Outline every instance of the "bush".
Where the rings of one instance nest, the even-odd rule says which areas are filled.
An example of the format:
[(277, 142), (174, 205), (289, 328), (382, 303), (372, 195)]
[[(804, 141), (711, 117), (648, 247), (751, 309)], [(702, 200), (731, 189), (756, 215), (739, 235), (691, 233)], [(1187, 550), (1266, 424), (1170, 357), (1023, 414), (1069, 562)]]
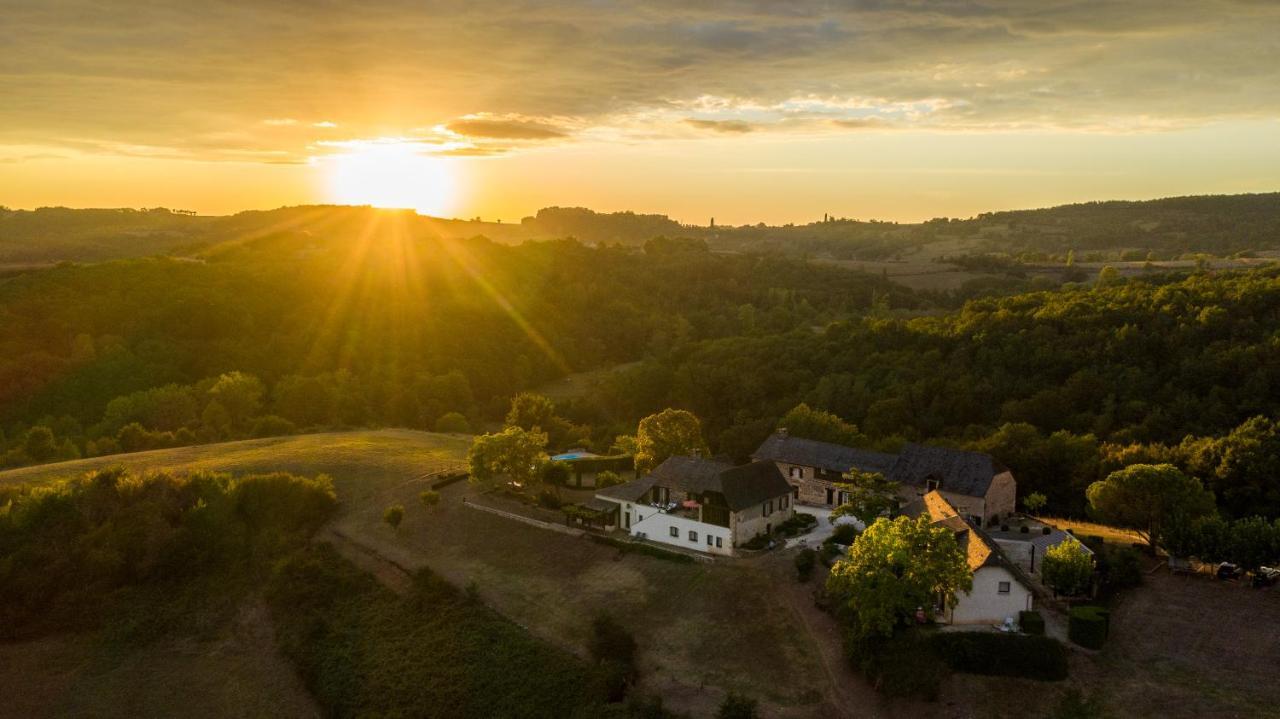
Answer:
[(1096, 606), (1079, 606), (1071, 609), (1069, 616), (1069, 637), (1072, 642), (1080, 646), (1092, 649), (1101, 649), (1109, 633), (1109, 613), (1106, 609)]
[(554, 490), (548, 489), (544, 489), (539, 492), (537, 499), (537, 503), (544, 508), (553, 509), (558, 509), (564, 504)]
[(250, 430), (251, 437), (261, 438), (290, 435), (296, 433), (296, 427), (293, 422), (276, 415), (265, 415), (255, 419)]
[(1046, 551), (1040, 566), (1041, 577), (1045, 584), (1057, 594), (1068, 596), (1074, 596), (1086, 593), (1091, 587), (1094, 570), (1093, 556), (1078, 541), (1066, 539)]
[(797, 571), (797, 577), (799, 582), (807, 582), (810, 578), (816, 565), (817, 557), (817, 551), (807, 547), (800, 550), (794, 560)]
[(1046, 681), (1066, 679), (1068, 666), (1065, 647), (1058, 641), (1049, 637), (994, 633), (949, 632), (932, 636), (932, 645), (949, 667), (955, 671), (973, 674), (1016, 677)]
[(429, 489), (420, 493), (419, 497), (422, 504), (426, 507), (432, 507), (438, 505), (441, 499), (439, 492)]
[(848, 546), (852, 544), (859, 534), (857, 529), (853, 524), (847, 523), (843, 523), (835, 525), (831, 535), (824, 541), (827, 543)]
[(383, 520), (394, 529), (398, 529), (403, 519), (404, 513), (404, 507), (401, 505), (392, 505), (385, 510), (383, 516)]
[(846, 656), (853, 666), (863, 674), (879, 692), (890, 697), (911, 698), (933, 701), (937, 699), (941, 683), (948, 669), (921, 630), (911, 629), (888, 638), (879, 636), (859, 637), (852, 632), (847, 633), (845, 644)]
[(1099, 555), (1101, 559), (1099, 568), (1103, 583), (1109, 593), (1120, 590), (1135, 588), (1141, 585), (1143, 580), (1143, 561), (1141, 552), (1131, 546), (1104, 545)]
[(824, 543), (819, 550), (819, 557), (825, 566), (831, 567), (844, 553), (833, 543)]
[(730, 692), (722, 702), (716, 715), (717, 719), (756, 719), (758, 715), (758, 701)]
[(624, 481), (617, 472), (607, 470), (597, 473), (595, 481), (595, 487), (599, 489), (620, 484)]
[(1019, 612), (1019, 625), (1022, 632), (1031, 635), (1037, 635), (1042, 636), (1045, 632), (1045, 623), (1043, 618), (1037, 611), (1031, 610), (1027, 610)]
[(470, 425), (466, 417), (460, 413), (456, 412), (448, 412), (437, 419), (434, 426), (435, 432), (446, 433), (470, 433), (471, 429)]

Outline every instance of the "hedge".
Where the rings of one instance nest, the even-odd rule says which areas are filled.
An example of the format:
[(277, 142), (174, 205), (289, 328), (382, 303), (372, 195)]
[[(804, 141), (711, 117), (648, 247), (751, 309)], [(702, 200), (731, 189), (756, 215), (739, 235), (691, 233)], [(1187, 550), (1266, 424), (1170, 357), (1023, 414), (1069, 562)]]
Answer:
[(1067, 678), (1068, 663), (1065, 647), (1057, 640), (1047, 637), (997, 633), (947, 632), (933, 635), (931, 643), (941, 657), (953, 671), (975, 674), (1016, 677), (1046, 681), (1055, 681)]
[(595, 534), (588, 534), (587, 536), (593, 541), (597, 543), (615, 547), (624, 553), (632, 552), (649, 556), (659, 559), (683, 563), (691, 563), (696, 561), (693, 556), (679, 552), (666, 550), (655, 546), (639, 542), (623, 540), (607, 536)]
[(1019, 612), (1019, 625), (1021, 629), (1025, 634), (1034, 635), (1044, 635), (1045, 631), (1045, 623), (1043, 617), (1037, 612), (1033, 610)]
[(1072, 642), (1083, 647), (1093, 649), (1101, 649), (1109, 633), (1109, 611), (1104, 608), (1096, 606), (1080, 606), (1071, 609), (1069, 617), (1069, 637)]

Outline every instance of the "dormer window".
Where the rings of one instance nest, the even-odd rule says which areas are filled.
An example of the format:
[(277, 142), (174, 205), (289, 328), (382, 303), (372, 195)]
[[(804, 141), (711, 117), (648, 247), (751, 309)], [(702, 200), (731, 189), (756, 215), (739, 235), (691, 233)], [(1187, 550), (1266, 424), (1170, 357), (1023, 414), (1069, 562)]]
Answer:
[(940, 482), (938, 479), (934, 479), (926, 479), (926, 491), (937, 491), (940, 487)]

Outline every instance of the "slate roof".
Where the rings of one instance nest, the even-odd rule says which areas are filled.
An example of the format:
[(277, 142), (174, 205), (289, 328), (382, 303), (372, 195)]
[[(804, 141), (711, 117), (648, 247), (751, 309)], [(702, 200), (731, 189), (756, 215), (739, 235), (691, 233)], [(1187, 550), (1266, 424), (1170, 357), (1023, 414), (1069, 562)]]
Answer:
[(934, 526), (942, 526), (954, 531), (961, 548), (965, 554), (968, 567), (972, 573), (986, 566), (998, 566), (1008, 570), (1024, 587), (1033, 588), (1032, 582), (1020, 568), (1006, 557), (994, 540), (959, 514), (957, 510), (937, 491), (932, 491), (923, 496), (924, 510), (933, 521)]
[(731, 510), (738, 511), (793, 492), (791, 486), (775, 463), (771, 461), (763, 460), (722, 471), (717, 478), (721, 492)]
[(907, 443), (886, 475), (888, 479), (903, 485), (926, 487), (929, 479), (939, 480), (939, 488), (950, 493), (984, 498), (994, 477), (1008, 470), (990, 456), (984, 453)]
[(1070, 534), (1058, 529), (1054, 529), (1049, 535), (1039, 534), (1035, 535), (1030, 539), (1030, 543), (1037, 548), (1037, 555), (1043, 557), (1045, 551), (1065, 541), (1076, 541), (1089, 555), (1093, 555), (1093, 551)]
[(861, 471), (886, 473), (895, 463), (896, 455), (875, 452), (789, 435), (780, 431), (773, 434), (764, 441), (751, 457), (757, 460), (766, 460), (804, 466), (816, 467), (827, 471), (843, 473), (855, 468)]
[(773, 461), (759, 461), (737, 467), (715, 460), (681, 456), (674, 456), (666, 460), (646, 476), (626, 483), (605, 488), (597, 492), (596, 496), (614, 500), (635, 502), (654, 486), (664, 486), (680, 492), (695, 494), (714, 492), (722, 494), (731, 511), (738, 511), (790, 493), (792, 488)]

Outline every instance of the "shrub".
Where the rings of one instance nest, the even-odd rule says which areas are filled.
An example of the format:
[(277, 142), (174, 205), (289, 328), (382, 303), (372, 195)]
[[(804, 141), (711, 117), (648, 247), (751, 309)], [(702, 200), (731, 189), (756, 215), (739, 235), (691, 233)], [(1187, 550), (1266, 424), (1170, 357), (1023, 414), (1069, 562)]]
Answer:
[(265, 415), (255, 419), (250, 430), (251, 437), (260, 438), (290, 435), (296, 433), (296, 427), (293, 422), (276, 415)]
[(1058, 594), (1069, 596), (1084, 594), (1091, 586), (1094, 568), (1092, 556), (1079, 542), (1067, 539), (1047, 550), (1040, 566), (1041, 576), (1046, 585)]
[(1022, 632), (1031, 635), (1044, 635), (1045, 631), (1045, 623), (1043, 618), (1037, 611), (1031, 610), (1027, 610), (1019, 612), (1019, 625)]
[(1042, 535), (1047, 535), (1051, 534), (1052, 530), (1052, 528), (1048, 526), (1044, 526), (1046, 527), (1042, 527), (1042, 532), (1041, 530)]
[(807, 582), (810, 578), (814, 570), (817, 559), (817, 551), (807, 547), (800, 550), (794, 560), (797, 571), (797, 577), (800, 582)]
[(595, 483), (596, 488), (603, 488), (620, 484), (624, 481), (617, 472), (607, 470), (597, 473)]
[(537, 503), (541, 506), (550, 509), (559, 509), (563, 503), (555, 491), (548, 489), (544, 489), (539, 492), (537, 499)]
[(756, 719), (758, 715), (758, 701), (730, 692), (722, 702), (716, 715), (717, 719)]
[(1025, 525), (1023, 525), (1019, 528), (1019, 532), (1025, 534), (1029, 533), (1029, 527)]
[(422, 504), (427, 507), (432, 507), (438, 505), (441, 499), (439, 492), (429, 489), (420, 493), (419, 497)]
[(876, 689), (887, 696), (928, 700), (937, 700), (940, 685), (948, 669), (927, 638), (918, 629), (910, 629), (891, 637), (871, 636), (859, 638), (854, 632), (847, 633), (845, 644), (846, 656), (854, 667), (865, 675)]
[(1025, 678), (1046, 681), (1054, 681), (1066, 678), (1068, 665), (1065, 647), (1058, 641), (1048, 637), (993, 633), (948, 632), (932, 636), (932, 645), (951, 669), (964, 673)]
[(829, 567), (833, 565), (844, 553), (833, 543), (828, 543), (823, 544), (819, 550), (819, 557), (824, 564)]
[(456, 412), (448, 412), (437, 419), (434, 428), (436, 432), (445, 433), (468, 433), (472, 430), (466, 417), (460, 413)]
[(404, 513), (404, 509), (402, 505), (392, 505), (385, 510), (383, 516), (383, 520), (394, 529), (398, 529), (403, 519)]
[(1109, 613), (1106, 609), (1096, 606), (1079, 606), (1071, 609), (1069, 616), (1069, 637), (1071, 641), (1080, 646), (1092, 649), (1101, 649), (1108, 635), (1109, 629)]
[(831, 535), (824, 542), (846, 546), (851, 545), (858, 535), (858, 530), (852, 523), (842, 523), (835, 526)]
[(1140, 551), (1131, 546), (1120, 546), (1106, 545), (1101, 548), (1100, 571), (1104, 585), (1109, 592), (1139, 587), (1143, 580), (1143, 560)]

